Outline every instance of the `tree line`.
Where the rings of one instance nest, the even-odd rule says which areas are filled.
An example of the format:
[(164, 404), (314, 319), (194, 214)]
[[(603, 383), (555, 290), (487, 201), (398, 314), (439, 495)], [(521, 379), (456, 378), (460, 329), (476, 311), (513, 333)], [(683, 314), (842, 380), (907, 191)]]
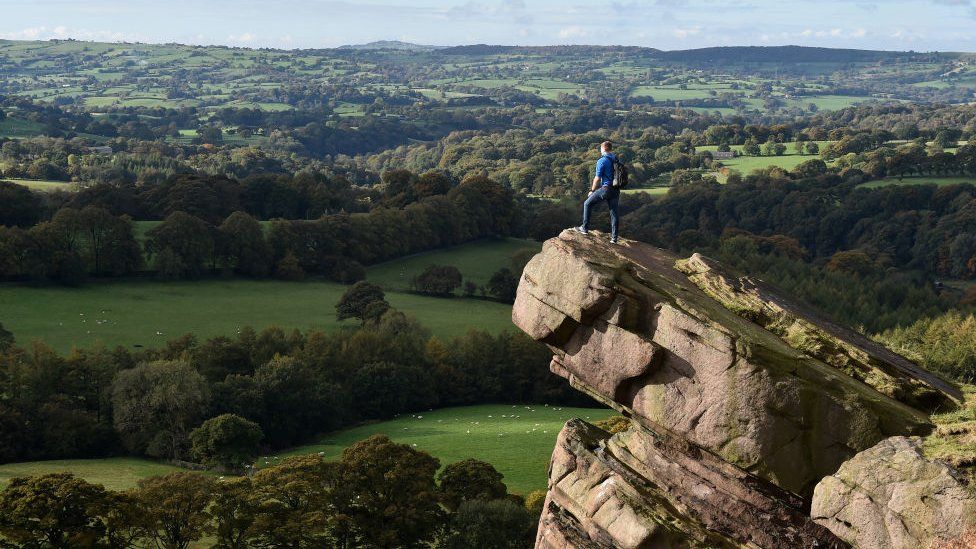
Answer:
[[(511, 191), (485, 177), (469, 177), (456, 186), (434, 173), (419, 177), (409, 172), (386, 173), (386, 194), (376, 197), (386, 205), (361, 213), (325, 215), (315, 220), (274, 220), (264, 226), (248, 212), (234, 211), (216, 226), (211, 222), (229, 208), (216, 191), (208, 193), (209, 203), (196, 192), (166, 194), (157, 201), (167, 214), (164, 220), (146, 233), (144, 244), (137, 241), (132, 220), (126, 215), (116, 216), (101, 203), (61, 208), (51, 219), (26, 228), (17, 226), (31, 221), (16, 204), (36, 202), (33, 194), (14, 185), (0, 183), (0, 194), (13, 197), (9, 208), (0, 204), (0, 215), (7, 216), (0, 231), (0, 278), (16, 280), (50, 280), (72, 284), (81, 281), (86, 275), (115, 276), (137, 273), (145, 266), (167, 278), (193, 278), (209, 272), (225, 272), (257, 277), (273, 275), (286, 279), (299, 279), (309, 274), (319, 274), (346, 284), (364, 278), (363, 265), (483, 238), (511, 235), (521, 221)], [(205, 210), (207, 204), (221, 205), (219, 210)]]
[(542, 502), (537, 495), (529, 502), (508, 492), (501, 475), (490, 464), (472, 459), (449, 464), (438, 475), (439, 459), (377, 434), (346, 448), (338, 461), (326, 461), (319, 455), (292, 457), (243, 477), (218, 479), (201, 473), (177, 472), (141, 480), (136, 488), (115, 493), (65, 472), (13, 479), (0, 494), (0, 534), (6, 547), (128, 548), (135, 546), (184, 549), (208, 535), (219, 548), (353, 548), (364, 547), (385, 548), (432, 547), (442, 549), (488, 548), (514, 549), (531, 547), (535, 526)]
[(705, 244), (716, 241), (727, 230), (739, 230), (762, 236), (782, 235), (797, 241), (806, 262), (824, 263), (840, 252), (860, 251), (879, 270), (893, 269), (918, 272), (927, 277), (976, 278), (976, 188), (967, 184), (938, 186), (934, 185), (891, 186), (878, 189), (857, 188), (863, 179), (858, 173), (824, 174), (796, 179), (773, 170), (740, 178), (731, 178), (725, 186), (709, 181), (689, 182), (674, 188), (660, 200), (643, 204), (626, 217), (634, 238), (673, 249), (678, 242)]
[(210, 463), (228, 470), (238, 469), (261, 448), (273, 449), (289, 447), (325, 433), (366, 420), (383, 419), (407, 412), (482, 403), (538, 403), (582, 404), (588, 401), (538, 365), (548, 362), (548, 349), (517, 332), (492, 335), (477, 330), (445, 342), (435, 337), (417, 321), (387, 307), (370, 315), (362, 314), (367, 303), (350, 315), (363, 319), (363, 328), (332, 333), (242, 329), (237, 335), (200, 341), (188, 334), (158, 349), (84, 348), (62, 357), (39, 341), (21, 349), (0, 329), (0, 462), (129, 455)]

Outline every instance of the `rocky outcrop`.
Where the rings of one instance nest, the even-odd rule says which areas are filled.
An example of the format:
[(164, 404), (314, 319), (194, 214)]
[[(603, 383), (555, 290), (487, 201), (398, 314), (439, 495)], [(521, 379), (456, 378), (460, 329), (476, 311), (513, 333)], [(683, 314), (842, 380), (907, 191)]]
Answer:
[(957, 471), (948, 465), (926, 458), (922, 450), (922, 442), (919, 438), (892, 437), (861, 453), (842, 465), (836, 473), (823, 479), (816, 487), (813, 498), (811, 514), (816, 522), (827, 527), (847, 542), (864, 549), (909, 549), (948, 546), (955, 541), (976, 533), (976, 500)]
[(632, 419), (630, 429), (612, 436), (580, 421), (570, 422), (561, 434), (552, 461), (548, 499), (539, 530), (538, 547), (668, 547), (677, 546), (842, 547), (852, 540), (832, 532), (832, 522), (816, 523), (808, 515), (815, 487), (849, 460), (890, 437), (926, 435), (933, 429), (927, 411), (957, 406), (962, 397), (957, 388), (860, 335), (827, 322), (757, 281), (725, 273), (719, 264), (698, 255), (683, 261), (657, 248), (627, 240), (612, 248), (601, 234), (581, 235), (567, 231), (546, 243), (523, 271), (513, 312), (514, 324), (554, 350), (550, 370), (568, 379), (571, 384)]

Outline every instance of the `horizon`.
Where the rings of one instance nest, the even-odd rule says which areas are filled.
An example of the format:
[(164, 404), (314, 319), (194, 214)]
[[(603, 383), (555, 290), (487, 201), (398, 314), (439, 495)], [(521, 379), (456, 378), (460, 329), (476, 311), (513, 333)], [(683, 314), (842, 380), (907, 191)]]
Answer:
[(445, 49), (456, 47), (473, 46), (526, 48), (552, 48), (569, 47), (592, 48), (639, 48), (667, 52), (688, 51), (712, 49), (757, 48), (796, 48), (829, 50), (874, 51), (892, 53), (976, 53), (976, 49), (972, 50), (918, 50), (833, 47), (792, 44), (763, 45), (749, 44), (731, 44), (671, 49), (623, 44), (590, 44), (582, 43), (574, 44), (562, 43), (540, 44), (500, 44), (475, 42), (450, 45), (412, 42), (395, 39), (379, 39), (366, 42), (343, 44), (325, 47), (294, 47), (290, 48), (278, 47), (232, 45), (217, 43), (192, 43), (178, 42), (110, 40), (96, 40), (73, 38), (18, 39), (0, 37), (0, 42), (29, 43), (58, 42), (72, 42), (96, 44), (199, 47), (201, 48), (222, 47), (245, 50), (298, 51), (331, 50), (375, 45), (385, 43), (392, 43), (412, 46)]
[(341, 0), (327, 0), (270, 2), (266, 0), (217, 0), (201, 5), (184, 0), (173, 0), (164, 12), (147, 0), (130, 1), (7, 0), (4, 21), (0, 23), (0, 39), (17, 40), (71, 39), (97, 42), (204, 45), (290, 50), (301, 49), (327, 49), (386, 40), (440, 46), (479, 44), (531, 46), (579, 45), (648, 47), (666, 51), (735, 46), (796, 46), (867, 50), (965, 52), (976, 51), (976, 0), (897, 0), (889, 2), (858, 1), (850, 4), (836, 0), (780, 2), (758, 0), (731, 6), (695, 0), (679, 3), (674, 0), (636, 0), (611, 2), (609, 11), (582, 5), (568, 5), (552, 0), (441, 0), (417, 4), (399, 0), (373, 0), (357, 5)]

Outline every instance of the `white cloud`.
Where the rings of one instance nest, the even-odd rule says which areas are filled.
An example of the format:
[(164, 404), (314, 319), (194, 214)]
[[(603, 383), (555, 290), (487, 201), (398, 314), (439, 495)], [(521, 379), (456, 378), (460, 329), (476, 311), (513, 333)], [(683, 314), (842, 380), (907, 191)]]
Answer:
[(701, 26), (696, 26), (691, 28), (677, 28), (672, 30), (672, 35), (679, 39), (683, 39), (700, 34), (701, 30)]
[(239, 35), (232, 35), (234, 34), (228, 36), (228, 41), (233, 44), (248, 44), (252, 43), (256, 40), (256, 36), (249, 32), (245, 32)]
[(36, 40), (40, 38), (45, 29), (44, 27), (30, 27), (17, 31), (0, 33), (0, 38), (14, 40)]
[(118, 31), (85, 29), (86, 28), (71, 28), (63, 25), (59, 25), (52, 28), (46, 26), (30, 27), (15, 31), (7, 32), (0, 32), (0, 38), (14, 40), (33, 40), (70, 39), (107, 42), (148, 42), (149, 38), (143, 35), (131, 34)]
[(587, 30), (580, 26), (574, 25), (575, 26), (566, 27), (559, 30), (558, 34), (560, 38), (564, 39), (583, 38), (588, 36), (589, 34)]

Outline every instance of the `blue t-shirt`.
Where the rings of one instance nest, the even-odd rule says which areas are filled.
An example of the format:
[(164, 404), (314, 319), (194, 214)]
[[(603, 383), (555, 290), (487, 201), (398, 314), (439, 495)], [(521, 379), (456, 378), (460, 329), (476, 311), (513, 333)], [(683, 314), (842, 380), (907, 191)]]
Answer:
[(614, 174), (614, 167), (613, 167), (615, 156), (613, 153), (604, 153), (596, 164), (596, 177), (600, 178), (602, 186), (608, 186), (612, 185)]

